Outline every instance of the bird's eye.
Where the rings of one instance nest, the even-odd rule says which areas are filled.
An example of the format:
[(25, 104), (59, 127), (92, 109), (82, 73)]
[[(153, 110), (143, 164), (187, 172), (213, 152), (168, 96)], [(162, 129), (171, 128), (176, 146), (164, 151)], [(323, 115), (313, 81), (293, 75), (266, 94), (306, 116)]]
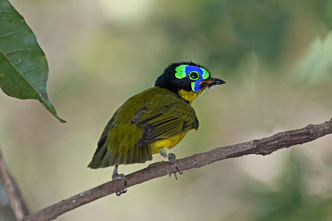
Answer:
[(196, 72), (192, 72), (189, 74), (189, 78), (192, 80), (196, 80), (200, 78), (199, 74)]

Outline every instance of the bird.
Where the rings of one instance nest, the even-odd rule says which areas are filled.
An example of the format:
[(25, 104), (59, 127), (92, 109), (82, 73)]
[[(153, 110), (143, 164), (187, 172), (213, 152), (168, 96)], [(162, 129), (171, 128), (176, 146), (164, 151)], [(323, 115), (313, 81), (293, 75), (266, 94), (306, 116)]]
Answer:
[[(152, 87), (130, 98), (121, 106), (116, 111), (105, 127), (98, 142), (97, 148), (91, 161), (88, 166), (93, 169), (115, 166), (112, 177), (113, 180), (124, 179), (126, 187), (126, 182), (124, 174), (118, 174), (118, 166), (124, 164), (144, 163), (148, 161), (152, 160), (152, 155), (158, 153), (169, 160), (175, 167), (180, 174), (182, 174), (175, 163), (177, 159), (174, 153), (170, 153), (170, 149), (179, 143), (189, 131), (198, 129), (199, 123), (194, 109), (192, 105), (194, 99), (203, 94), (214, 86), (224, 84), (223, 80), (211, 77), (209, 70), (205, 67), (191, 61), (189, 62), (178, 62), (169, 64), (164, 70), (163, 74), (159, 76)], [(116, 193), (118, 196), (127, 191), (122, 190)], [(174, 173), (176, 179), (176, 173)]]

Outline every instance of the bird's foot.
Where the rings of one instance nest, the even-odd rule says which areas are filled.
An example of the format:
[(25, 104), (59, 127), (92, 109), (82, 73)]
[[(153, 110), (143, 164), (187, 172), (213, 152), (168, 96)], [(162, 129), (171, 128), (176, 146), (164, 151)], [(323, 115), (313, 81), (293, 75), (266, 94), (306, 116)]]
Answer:
[[(113, 180), (122, 180), (124, 181), (124, 185), (125, 187), (127, 186), (127, 182), (124, 174), (119, 174), (117, 173), (118, 165), (116, 165), (113, 172), (112, 179)], [(122, 194), (127, 192), (127, 189), (123, 189), (123, 190), (118, 191), (117, 190), (116, 195), (119, 196)]]
[[(175, 155), (176, 154), (170, 153), (168, 155), (169, 162), (171, 162), (175, 167), (177, 171), (177, 172), (174, 172), (174, 176), (177, 181), (177, 173), (179, 173), (181, 176), (183, 173), (183, 172), (179, 170), (176, 163), (177, 159)], [(171, 174), (168, 175), (171, 177)]]

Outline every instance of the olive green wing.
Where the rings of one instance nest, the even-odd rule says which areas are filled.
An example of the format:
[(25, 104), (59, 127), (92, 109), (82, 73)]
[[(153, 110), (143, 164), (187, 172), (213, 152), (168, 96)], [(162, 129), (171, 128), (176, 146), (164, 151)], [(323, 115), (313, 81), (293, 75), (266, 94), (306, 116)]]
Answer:
[(132, 121), (136, 123), (139, 126), (143, 128), (143, 132), (140, 138), (136, 144), (138, 146), (144, 146), (154, 142), (160, 140), (166, 139), (182, 133), (187, 132), (192, 129), (198, 129), (198, 120), (195, 113), (194, 109), (190, 105), (180, 98), (172, 95), (160, 95), (162, 96), (157, 96), (147, 105), (140, 110), (133, 116)]
[(131, 122), (121, 121), (123, 122), (115, 122), (113, 117), (105, 128), (98, 143), (98, 146), (96, 150), (92, 160), (88, 166), (88, 167), (93, 168), (98, 168), (111, 166), (116, 165), (126, 164), (143, 163), (149, 160), (152, 160), (152, 155), (150, 147), (146, 145), (139, 147), (135, 144), (141, 135), (143, 129), (136, 125)]

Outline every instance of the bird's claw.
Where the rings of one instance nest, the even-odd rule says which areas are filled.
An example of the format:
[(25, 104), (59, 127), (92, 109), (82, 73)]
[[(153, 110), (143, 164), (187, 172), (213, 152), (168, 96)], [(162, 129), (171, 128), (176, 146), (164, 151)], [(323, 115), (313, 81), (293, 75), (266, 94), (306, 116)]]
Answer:
[[(112, 180), (120, 180), (120, 179), (124, 181), (124, 185), (125, 187), (127, 186), (127, 182), (125, 177), (124, 174), (116, 174), (116, 176), (114, 175), (112, 176)], [(123, 189), (123, 190), (118, 191), (117, 190), (116, 195), (119, 196), (122, 194), (127, 192), (127, 189)]]
[(116, 195), (119, 196), (122, 194), (127, 192), (127, 189), (123, 189), (123, 190), (118, 191), (117, 190)]
[[(123, 180), (124, 182), (124, 184), (125, 188), (127, 186), (127, 182), (124, 174), (118, 174), (117, 171), (118, 165), (116, 165), (112, 176), (112, 180)], [(123, 189), (123, 190), (118, 191), (117, 190), (116, 195), (119, 196), (122, 194), (127, 192), (127, 189)]]
[[(183, 172), (179, 170), (176, 163), (177, 159), (175, 155), (176, 154), (171, 153), (170, 152), (168, 156), (169, 162), (171, 162), (173, 164), (177, 171), (177, 172), (174, 172), (174, 176), (177, 181), (177, 173), (179, 173), (181, 176), (183, 173)], [(171, 174), (168, 175), (171, 177)]]
[(127, 183), (127, 182), (124, 174), (113, 174), (112, 176), (112, 180), (124, 180), (124, 184), (126, 187)]

